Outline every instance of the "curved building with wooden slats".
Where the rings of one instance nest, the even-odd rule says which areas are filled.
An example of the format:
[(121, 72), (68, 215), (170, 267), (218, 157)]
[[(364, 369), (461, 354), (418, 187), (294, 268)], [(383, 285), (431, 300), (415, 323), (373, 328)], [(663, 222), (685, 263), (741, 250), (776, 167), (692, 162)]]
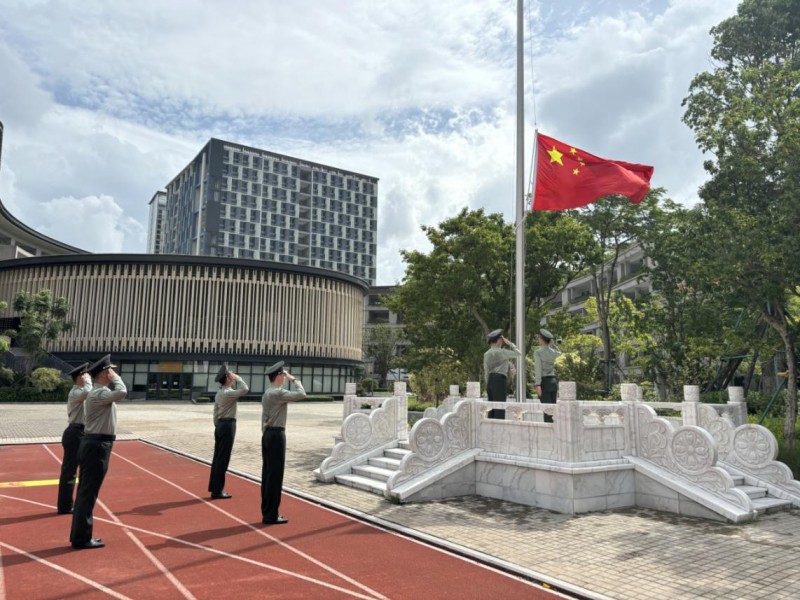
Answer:
[[(153, 399), (194, 398), (214, 392), (218, 387), (212, 378), (223, 361), (249, 383), (252, 395), (261, 394), (268, 383), (263, 370), (278, 360), (285, 360), (292, 373), (302, 380), (309, 393), (342, 395), (346, 381), (353, 381), (362, 364), (363, 299), (369, 288), (361, 279), (327, 270), (254, 260), (175, 255), (91, 254), (40, 235), (13, 218), (0, 203), (0, 277), (0, 298), (11, 303), (19, 290), (33, 293), (49, 288), (55, 296), (65, 296), (71, 307), (72, 330), (57, 339), (47, 350), (71, 364), (111, 353), (133, 397)], [(11, 307), (0, 315), (6, 323), (15, 316)]]

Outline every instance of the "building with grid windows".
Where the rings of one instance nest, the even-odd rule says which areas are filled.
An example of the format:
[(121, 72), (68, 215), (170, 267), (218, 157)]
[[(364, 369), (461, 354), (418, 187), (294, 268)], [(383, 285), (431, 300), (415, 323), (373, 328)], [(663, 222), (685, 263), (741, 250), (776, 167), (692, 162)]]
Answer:
[(212, 138), (189, 165), (166, 186), (166, 211), (163, 223), (164, 253), (252, 259), (331, 270), (358, 278), (372, 284), (376, 279), (377, 205), (378, 182), (377, 178)]
[(149, 202), (149, 217), (148, 226), (147, 253), (152, 254), (160, 254), (164, 253), (164, 236), (165, 234), (164, 223), (166, 211), (166, 193), (162, 191), (158, 191)]

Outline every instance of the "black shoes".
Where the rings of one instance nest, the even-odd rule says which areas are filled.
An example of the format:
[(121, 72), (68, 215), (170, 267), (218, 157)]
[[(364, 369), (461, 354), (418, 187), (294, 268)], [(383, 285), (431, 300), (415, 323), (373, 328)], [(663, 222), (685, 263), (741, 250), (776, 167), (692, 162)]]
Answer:
[(70, 509), (66, 510), (59, 509), (58, 508), (57, 513), (61, 515), (66, 514), (72, 514), (74, 513), (74, 509)]
[(72, 544), (72, 549), (93, 549), (105, 547), (105, 543), (99, 538), (96, 538), (82, 544)]
[(272, 525), (283, 524), (288, 523), (288, 519), (284, 517), (279, 515), (275, 520), (269, 520), (265, 519), (261, 522), (266, 525)]
[(223, 491), (219, 493), (212, 493), (211, 496), (212, 499), (228, 499), (232, 497), (232, 495), (225, 491)]

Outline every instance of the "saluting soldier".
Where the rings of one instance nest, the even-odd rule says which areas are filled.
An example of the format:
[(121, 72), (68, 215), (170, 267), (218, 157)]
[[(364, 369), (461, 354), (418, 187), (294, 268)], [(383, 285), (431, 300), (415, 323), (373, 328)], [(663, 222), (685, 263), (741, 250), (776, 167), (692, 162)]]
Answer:
[[(556, 403), (557, 399), (558, 385), (558, 381), (555, 375), (555, 361), (562, 352), (553, 345), (554, 335), (545, 329), (540, 329), (539, 344), (540, 347), (534, 352), (535, 372), (535, 378), (534, 383), (536, 387), (538, 397), (542, 403)], [(545, 422), (552, 422), (552, 418), (545, 414)]]
[(67, 404), (68, 425), (62, 434), (63, 457), (59, 481), (57, 505), (57, 514), (71, 514), (73, 510), (73, 496), (78, 468), (78, 453), (84, 430), (84, 409), (83, 404), (92, 388), (92, 381), (87, 372), (89, 366), (88, 362), (85, 362), (68, 373), (73, 381), (73, 385), (68, 395)]
[(222, 385), (216, 394), (213, 412), (214, 432), (215, 442), (208, 489), (213, 499), (227, 499), (233, 497), (224, 489), (225, 477), (229, 464), (236, 432), (236, 423), (238, 399), (249, 391), (248, 385), (239, 375), (228, 370), (227, 365), (222, 364), (214, 380)]
[[(288, 519), (279, 514), (279, 510), (284, 473), (286, 444), (285, 431), (288, 403), (304, 399), (306, 394), (301, 382), (289, 373), (283, 370), (284, 361), (280, 361), (266, 370), (271, 384), (262, 397), (262, 468), (261, 501), (262, 522), (267, 525), (288, 523)], [(296, 391), (291, 391), (282, 387), (287, 380), (296, 387)]]
[[(507, 380), (512, 361), (516, 360), (521, 354), (518, 348), (502, 335), (502, 329), (496, 329), (489, 333), (487, 338), (490, 348), (484, 354), (484, 371), (486, 382), (488, 400), (492, 402), (507, 402)], [(489, 413), (488, 418), (505, 419), (505, 410), (492, 409)], [(509, 349), (503, 349), (502, 345), (507, 345)]]
[(105, 547), (105, 543), (100, 538), (92, 538), (93, 528), (93, 510), (98, 497), (100, 488), (107, 472), (113, 444), (116, 438), (116, 402), (125, 398), (128, 390), (121, 378), (113, 369), (116, 365), (112, 365), (110, 355), (106, 355), (89, 367), (89, 374), (93, 380), (93, 386), (84, 403), (85, 429), (79, 452), (80, 475), (71, 528), (70, 541), (73, 549), (89, 549)]

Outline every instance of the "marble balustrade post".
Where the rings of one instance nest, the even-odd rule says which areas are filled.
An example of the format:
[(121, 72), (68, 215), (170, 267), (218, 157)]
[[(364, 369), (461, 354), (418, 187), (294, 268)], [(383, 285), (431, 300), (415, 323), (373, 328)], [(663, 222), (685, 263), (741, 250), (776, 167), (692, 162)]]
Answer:
[(642, 402), (643, 397), (641, 388), (638, 384), (630, 383), (623, 383), (621, 386), (621, 398), (622, 402), (625, 407), (625, 434), (630, 448), (633, 455), (638, 455), (637, 442), (637, 424), (636, 404)]
[(559, 388), (553, 425), (555, 438), (558, 450), (559, 460), (563, 462), (578, 462), (582, 461), (583, 435), (583, 422), (581, 414), (581, 408), (576, 396), (576, 382), (559, 382)]
[(683, 425), (700, 426), (700, 387), (697, 385), (683, 385), (684, 399), (682, 409)]
[(728, 401), (729, 411), (735, 427), (737, 427), (748, 422), (747, 415), (747, 405), (745, 398), (744, 388), (739, 386), (731, 386), (727, 388), (728, 392)]
[(345, 383), (345, 392), (343, 400), (343, 421), (354, 411), (357, 400), (357, 383)]
[(394, 382), (393, 396), (397, 399), (395, 418), (396, 419), (395, 426), (396, 427), (395, 434), (397, 439), (404, 440), (408, 440), (408, 398), (405, 382)]

